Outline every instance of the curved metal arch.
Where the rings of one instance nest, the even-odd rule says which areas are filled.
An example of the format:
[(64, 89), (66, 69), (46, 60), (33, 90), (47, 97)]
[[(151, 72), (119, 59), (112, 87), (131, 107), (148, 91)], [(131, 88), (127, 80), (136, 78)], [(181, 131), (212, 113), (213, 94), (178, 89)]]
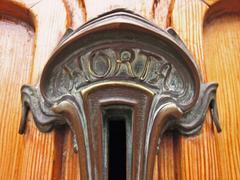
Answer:
[(184, 44), (173, 29), (162, 30), (142, 17), (125, 10), (115, 10), (92, 20), (74, 31), (68, 31), (54, 51), (43, 71), (39, 86), (35, 87), (23, 86), (22, 91), (23, 114), (19, 132), (23, 133), (25, 128), (27, 112), (31, 109), (37, 127), (44, 132), (50, 131), (55, 125), (68, 124), (72, 130), (75, 138), (75, 147), (80, 150), (82, 157), (79, 157), (81, 175), (83, 179), (107, 179), (107, 167), (101, 165), (107, 162), (101, 154), (106, 153), (102, 145), (103, 141), (102, 133), (103, 125), (102, 108), (107, 105), (119, 108), (123, 105), (127, 105), (132, 111), (132, 130), (128, 135), (134, 140), (127, 147), (131, 157), (127, 158), (129, 169), (127, 179), (152, 179), (155, 152), (159, 149), (161, 137), (166, 130), (175, 129), (186, 135), (196, 134), (201, 129), (205, 115), (209, 106), (218, 131), (221, 131), (218, 119), (217, 109), (215, 100), (217, 85), (216, 83), (205, 84), (201, 82), (201, 78), (193, 58)]
[[(195, 95), (191, 103), (185, 110), (189, 109), (191, 105), (196, 103), (198, 97), (201, 78), (196, 64), (191, 54), (181, 40), (177, 35), (173, 29), (168, 29), (165, 31), (159, 28), (153, 24), (149, 21), (138, 15), (132, 13), (131, 11), (121, 10), (115, 10), (108, 13), (102, 15), (97, 18), (90, 21), (82, 26), (76, 30), (66, 34), (66, 35), (56, 48), (55, 50), (49, 59), (47, 64), (44, 69), (42, 75), (40, 82), (40, 90), (42, 94), (46, 100), (48, 99), (45, 88), (45, 84), (48, 80), (50, 73), (55, 66), (65, 60), (67, 55), (71, 53), (76, 49), (79, 49), (87, 45), (84, 41), (89, 42), (94, 37), (90, 36), (98, 33), (101, 36), (112, 31), (127, 31), (137, 33), (139, 33), (135, 38), (146, 36), (154, 38), (161, 43), (159, 46), (167, 46), (164, 48), (169, 48), (168, 52), (173, 56), (177, 54), (179, 57), (174, 61), (181, 61), (187, 68), (193, 79), (194, 86), (195, 92), (194, 90)], [(101, 39), (97, 39), (92, 42), (101, 41)], [(121, 32), (118, 33), (122, 34)]]

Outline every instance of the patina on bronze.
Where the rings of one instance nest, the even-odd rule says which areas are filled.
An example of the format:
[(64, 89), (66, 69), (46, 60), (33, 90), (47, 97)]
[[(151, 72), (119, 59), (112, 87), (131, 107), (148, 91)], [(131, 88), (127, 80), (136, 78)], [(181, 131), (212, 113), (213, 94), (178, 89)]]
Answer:
[(102, 179), (108, 179), (108, 162), (106, 119), (111, 116), (120, 116), (126, 119), (127, 136), (126, 179), (139, 180), (152, 179), (155, 156), (159, 148), (160, 141), (164, 132), (169, 129), (174, 129), (185, 135), (193, 135), (200, 131), (206, 113), (209, 106), (214, 121), (218, 131), (221, 131), (218, 119), (217, 107), (215, 100), (217, 84), (213, 83), (206, 84), (202, 82), (196, 65), (191, 54), (173, 29), (162, 30), (147, 20), (131, 12), (123, 10), (115, 10), (90, 21), (74, 31), (68, 31), (53, 53), (43, 71), (39, 85), (35, 87), (24, 85), (21, 89), (23, 109), (22, 119), (19, 132), (24, 134), (27, 112), (31, 110), (37, 127), (43, 132), (49, 132), (54, 126), (68, 124), (74, 135), (76, 142), (75, 146), (79, 153), (79, 158), (81, 179), (97, 180)]

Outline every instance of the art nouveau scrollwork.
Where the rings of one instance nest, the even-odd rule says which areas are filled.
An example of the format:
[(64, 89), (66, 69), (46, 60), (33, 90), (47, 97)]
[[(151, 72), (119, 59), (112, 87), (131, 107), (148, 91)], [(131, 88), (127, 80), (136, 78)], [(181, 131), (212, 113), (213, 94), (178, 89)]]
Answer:
[(181, 40), (172, 29), (162, 30), (143, 18), (128, 11), (118, 10), (103, 15), (89, 22), (78, 29), (67, 34), (54, 51), (43, 71), (40, 83), (37, 87), (23, 86), (22, 91), (23, 115), (19, 133), (24, 133), (27, 111), (31, 110), (37, 126), (43, 132), (49, 131), (55, 126), (61, 124), (68, 124), (76, 139), (76, 146), (78, 150), (81, 175), (82, 179), (108, 179), (108, 159), (106, 123), (109, 117), (120, 117), (126, 120), (127, 136), (127, 179), (152, 179), (154, 160), (163, 133), (169, 129), (177, 129), (181, 134), (191, 135), (196, 134), (201, 129), (205, 115), (209, 106), (218, 131), (220, 131), (216, 104), (215, 100), (217, 84), (213, 83), (207, 84), (202, 83), (197, 67), (192, 57)]

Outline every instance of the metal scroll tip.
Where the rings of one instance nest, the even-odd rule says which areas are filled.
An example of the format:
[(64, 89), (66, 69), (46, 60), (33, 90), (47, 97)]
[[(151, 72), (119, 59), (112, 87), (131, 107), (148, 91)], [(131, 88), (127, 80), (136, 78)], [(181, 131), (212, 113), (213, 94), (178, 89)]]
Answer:
[(214, 123), (218, 133), (220, 133), (222, 130), (219, 119), (218, 111), (216, 101), (214, 100), (212, 100), (210, 104), (210, 107), (212, 119)]
[(29, 109), (23, 102), (22, 109), (22, 115), (21, 119), (18, 133), (20, 134), (24, 134), (26, 127), (27, 114), (29, 110)]

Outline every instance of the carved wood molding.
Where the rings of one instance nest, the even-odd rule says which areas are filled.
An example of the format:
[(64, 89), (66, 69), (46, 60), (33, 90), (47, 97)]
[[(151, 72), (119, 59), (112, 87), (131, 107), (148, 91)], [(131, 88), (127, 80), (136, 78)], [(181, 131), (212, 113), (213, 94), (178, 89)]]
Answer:
[(54, 51), (43, 71), (39, 84), (35, 87), (24, 85), (21, 90), (23, 107), (22, 119), (19, 131), (22, 135), (25, 128), (27, 112), (31, 110), (37, 127), (43, 132), (47, 132), (57, 125), (67, 124), (71, 128), (76, 142), (75, 146), (79, 153), (80, 173), (82, 179), (108, 179), (108, 155), (106, 121), (109, 117), (124, 118), (126, 122), (127, 144), (127, 155), (126, 159), (127, 179), (152, 179), (155, 156), (159, 147), (161, 137), (166, 130), (175, 129), (186, 135), (196, 134), (201, 129), (206, 112), (210, 106), (212, 116), (218, 131), (221, 130), (218, 119), (217, 107), (215, 100), (217, 84), (213, 83), (206, 84), (202, 82), (198, 69), (191, 54), (173, 29), (162, 30), (147, 20), (131, 12), (122, 10), (115, 10), (90, 21), (74, 31), (69, 30)]

